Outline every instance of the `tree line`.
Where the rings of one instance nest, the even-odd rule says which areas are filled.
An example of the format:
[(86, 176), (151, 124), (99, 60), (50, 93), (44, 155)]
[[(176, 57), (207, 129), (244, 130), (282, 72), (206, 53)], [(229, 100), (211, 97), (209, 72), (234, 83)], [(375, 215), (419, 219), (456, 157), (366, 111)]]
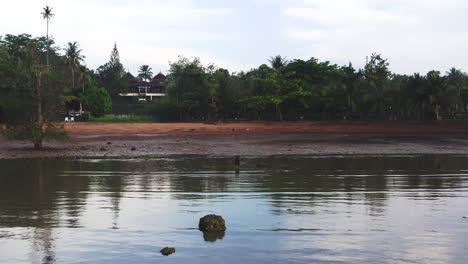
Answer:
[[(203, 65), (198, 58), (190, 59), (180, 56), (177, 61), (170, 63), (167, 96), (155, 103), (146, 106), (145, 114), (154, 116), (163, 121), (218, 120), (355, 120), (434, 120), (463, 118), (468, 106), (468, 75), (459, 69), (453, 68), (444, 73), (435, 70), (423, 75), (418, 73), (411, 75), (394, 74), (389, 69), (389, 62), (379, 54), (372, 54), (363, 69), (355, 69), (352, 64), (341, 66), (313, 58), (306, 60), (296, 59), (290, 61), (280, 55), (269, 58), (268, 63), (246, 72), (233, 73), (212, 64)], [(33, 38), (28, 34), (3, 36), (0, 40), (1, 81), (0, 88), (3, 95), (0, 101), (0, 115), (4, 122), (9, 118), (18, 119), (14, 114), (5, 115), (7, 100), (19, 97), (11, 93), (18, 90), (18, 82), (37, 95), (38, 69), (41, 64), (45, 72), (55, 75), (55, 85), (61, 87), (57, 90), (49, 89), (61, 103), (42, 102), (48, 107), (66, 104), (79, 105), (97, 117), (111, 112), (112, 102), (128, 89), (129, 76), (121, 62), (116, 43), (112, 49), (109, 61), (95, 70), (88, 69), (83, 63), (85, 58), (77, 42), (70, 42), (63, 48), (57, 47), (52, 39), (42, 37)], [(147, 65), (142, 65), (138, 77), (143, 82), (152, 78), (152, 69)], [(28, 67), (31, 77), (19, 76), (18, 72)], [(38, 101), (31, 99), (22, 101), (32, 103)], [(51, 99), (48, 94), (42, 99)], [(29, 107), (36, 112), (38, 107)]]
[(433, 70), (424, 75), (417, 73), (410, 75), (394, 74), (389, 69), (389, 62), (379, 54), (371, 54), (363, 69), (355, 69), (352, 64), (341, 66), (313, 58), (306, 60), (296, 59), (290, 61), (281, 56), (275, 56), (269, 59), (269, 65), (264, 64), (247, 72), (231, 73), (227, 70), (210, 65), (202, 65), (199, 59), (189, 59), (181, 57), (175, 63), (170, 63), (168, 96), (157, 102), (152, 113), (167, 120), (221, 120), (225, 119), (291, 120), (423, 120), (458, 119), (463, 118), (468, 106), (468, 76), (460, 70), (453, 68), (445, 73)]
[[(246, 72), (234, 73), (211, 64), (204, 66), (198, 58), (179, 57), (177, 61), (171, 63), (168, 76), (169, 83), (166, 96), (154, 104), (147, 106), (146, 114), (154, 116), (164, 121), (211, 120), (344, 120), (425, 120), (456, 119), (463, 118), (468, 106), (468, 75), (459, 69), (453, 68), (444, 73), (434, 70), (424, 74), (403, 75), (391, 73), (388, 61), (379, 54), (372, 54), (363, 69), (355, 69), (352, 64), (341, 66), (313, 58), (306, 60), (296, 59), (290, 61), (279, 55), (269, 59), (269, 65), (265, 64)], [(41, 96), (43, 108), (57, 109), (61, 105), (79, 105), (97, 117), (111, 112), (112, 100), (128, 89), (128, 75), (121, 62), (117, 45), (113, 47), (109, 61), (94, 71), (82, 65), (85, 58), (77, 42), (70, 42), (63, 48), (57, 47), (52, 39), (42, 37), (34, 38), (27, 34), (3, 36), (0, 40), (0, 70), (1, 84), (0, 117), (3, 122), (13, 119), (18, 120), (17, 111), (11, 111), (7, 116), (8, 101), (19, 99), (19, 90), (29, 90), (29, 99), (23, 98), (22, 102), (36, 105), (28, 107), (33, 111), (37, 111), (38, 92), (39, 83), (53, 75), (54, 84), (45, 84), (47, 95)], [(138, 77), (141, 81), (149, 80), (153, 73), (149, 65), (142, 65)], [(22, 104), (13, 104), (25, 110)], [(51, 97), (58, 101), (51, 103)]]

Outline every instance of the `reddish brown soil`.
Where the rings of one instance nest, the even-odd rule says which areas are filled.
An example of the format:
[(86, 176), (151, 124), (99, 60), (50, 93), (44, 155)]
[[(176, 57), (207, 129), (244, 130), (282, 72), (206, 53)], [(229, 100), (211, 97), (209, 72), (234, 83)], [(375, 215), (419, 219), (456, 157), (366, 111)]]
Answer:
[(18, 141), (6, 141), (0, 138), (0, 159), (42, 157), (117, 157), (137, 157), (175, 155), (204, 155), (227, 156), (235, 155), (254, 156), (281, 155), (332, 155), (357, 154), (468, 154), (468, 122), (440, 122), (426, 123), (392, 122), (369, 123), (359, 122), (322, 122), (280, 123), (254, 122), (250, 123), (222, 123), (214, 125), (195, 123), (151, 124), (99, 124), (69, 123), (64, 125), (72, 137), (65, 141), (54, 141), (45, 143), (46, 149), (41, 151), (32, 151), (30, 142)]
[(243, 123), (223, 123), (211, 124), (195, 123), (133, 124), (111, 124), (67, 123), (64, 127), (73, 134), (113, 135), (118, 134), (132, 135), (139, 134), (229, 134), (276, 133), (464, 133), (468, 132), (468, 122), (442, 122), (420, 123), (384, 122), (376, 123), (354, 122), (292, 122), (247, 122)]

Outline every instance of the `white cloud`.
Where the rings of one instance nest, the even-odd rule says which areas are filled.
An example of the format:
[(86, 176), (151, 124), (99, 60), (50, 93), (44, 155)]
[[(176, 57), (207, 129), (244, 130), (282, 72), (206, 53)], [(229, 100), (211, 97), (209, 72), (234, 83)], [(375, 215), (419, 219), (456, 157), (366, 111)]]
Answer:
[(199, 6), (195, 0), (150, 1), (146, 0), (134, 1), (33, 1), (9, 1), (7, 8), (2, 8), (0, 22), (0, 35), (9, 33), (16, 34), (26, 32), (35, 36), (45, 35), (45, 23), (41, 18), (40, 13), (45, 5), (52, 5), (55, 15), (50, 24), (50, 33), (55, 39), (58, 45), (63, 46), (70, 41), (77, 41), (80, 45), (87, 58), (88, 66), (95, 68), (105, 63), (109, 58), (114, 42), (118, 43), (122, 61), (131, 71), (135, 72), (140, 64), (149, 64), (167, 71), (169, 59), (175, 59), (178, 54), (197, 54), (197, 49), (185, 47), (187, 43), (218, 41), (229, 41), (232, 35), (208, 31), (205, 26), (212, 19), (231, 15), (232, 10), (225, 8), (204, 8)]
[(16, 0), (3, 2), (0, 11), (0, 35), (26, 33), (38, 36), (45, 34), (45, 22), (41, 19), (40, 12), (45, 5), (53, 6), (56, 16), (51, 22), (51, 33), (59, 45), (63, 46), (69, 41), (77, 41), (86, 55), (88, 66), (94, 68), (105, 63), (108, 59), (114, 42), (118, 43), (123, 63), (134, 73), (140, 64), (148, 64), (155, 69), (167, 70), (169, 61), (175, 61), (179, 54), (189, 57), (198, 56), (206, 63), (213, 63), (234, 71), (246, 70), (264, 63), (269, 56), (280, 54), (293, 58), (307, 59), (311, 56), (345, 65), (350, 61), (360, 66), (365, 62), (365, 57), (376, 51), (390, 59), (391, 66), (394, 71), (408, 73), (437, 69), (444, 71), (453, 66), (468, 70), (468, 53), (463, 52), (468, 45), (468, 17), (465, 13), (468, 8), (468, 1), (464, 0), (259, 0), (243, 0), (226, 2), (214, 0), (99, 0), (47, 0)]
[(468, 6), (467, 2), (454, 0), (442, 1), (423, 1), (419, 0), (411, 1), (390, 0), (386, 1), (354, 0), (300, 0), (284, 11), (284, 15), (293, 21), (285, 26), (284, 35), (292, 41), (304, 41), (308, 47), (305, 52), (317, 57), (344, 63), (349, 60), (363, 64), (365, 57), (373, 52), (378, 52), (389, 58), (393, 69), (398, 72), (410, 73), (419, 71), (424, 72), (434, 69), (445, 70), (452, 66), (467, 67), (468, 55), (460, 51), (468, 44), (468, 32), (464, 25), (468, 22), (463, 10)]

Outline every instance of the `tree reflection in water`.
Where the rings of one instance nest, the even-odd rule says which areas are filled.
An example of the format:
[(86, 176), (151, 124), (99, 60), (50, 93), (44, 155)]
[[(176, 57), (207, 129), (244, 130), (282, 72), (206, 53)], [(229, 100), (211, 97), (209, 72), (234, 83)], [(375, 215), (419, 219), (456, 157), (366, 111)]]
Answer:
[[(362, 203), (367, 215), (373, 219), (386, 217), (389, 201), (395, 193), (409, 199), (442, 199), (441, 192), (448, 189), (444, 196), (456, 195), (449, 191), (467, 188), (467, 179), (461, 171), (468, 171), (468, 158), (461, 156), (445, 156), (430, 155), (416, 157), (404, 156), (292, 157), (243, 158), (241, 171), (237, 174), (233, 169), (233, 158), (182, 157), (178, 158), (123, 160), (57, 160), (47, 159), (25, 160), (0, 160), (2, 171), (0, 178), (0, 224), (2, 237), (6, 237), (17, 228), (24, 228), (26, 233), (21, 233), (32, 245), (33, 255), (40, 253), (43, 263), (60, 263), (56, 253), (61, 234), (57, 229), (101, 228), (102, 223), (110, 230), (121, 229), (121, 217), (126, 217), (127, 229), (131, 221), (136, 222), (131, 227), (151, 230), (152, 222), (158, 223), (163, 220), (169, 223), (168, 217), (191, 214), (206, 213), (201, 211), (221, 203), (227, 205), (241, 199), (260, 201), (267, 206), (271, 217), (277, 219), (292, 217), (333, 215), (338, 212), (334, 205), (344, 205), (351, 208)], [(147, 202), (154, 212), (133, 211), (131, 218), (121, 212)], [(217, 233), (203, 233), (204, 241), (213, 242), (224, 239), (225, 232)], [(153, 219), (139, 219), (143, 213), (158, 215)], [(233, 212), (231, 217), (245, 217)], [(94, 218), (84, 216), (92, 212)], [(105, 215), (112, 221), (107, 222)]]

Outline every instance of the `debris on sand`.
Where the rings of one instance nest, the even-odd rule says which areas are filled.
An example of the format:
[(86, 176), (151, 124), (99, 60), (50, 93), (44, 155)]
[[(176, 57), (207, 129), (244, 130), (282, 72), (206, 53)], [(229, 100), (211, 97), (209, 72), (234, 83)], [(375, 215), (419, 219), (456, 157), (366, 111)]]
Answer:
[(162, 255), (167, 256), (168, 256), (175, 253), (176, 252), (175, 248), (172, 248), (166, 247), (162, 249), (161, 248), (160, 252)]
[(209, 232), (216, 232), (225, 231), (226, 229), (225, 223), (224, 219), (220, 216), (212, 214), (213, 215), (207, 215), (201, 218), (200, 217), (199, 225), (199, 229), (200, 231)]
[(108, 149), (104, 147), (102, 147), (101, 146), (100, 151), (107, 151)]

